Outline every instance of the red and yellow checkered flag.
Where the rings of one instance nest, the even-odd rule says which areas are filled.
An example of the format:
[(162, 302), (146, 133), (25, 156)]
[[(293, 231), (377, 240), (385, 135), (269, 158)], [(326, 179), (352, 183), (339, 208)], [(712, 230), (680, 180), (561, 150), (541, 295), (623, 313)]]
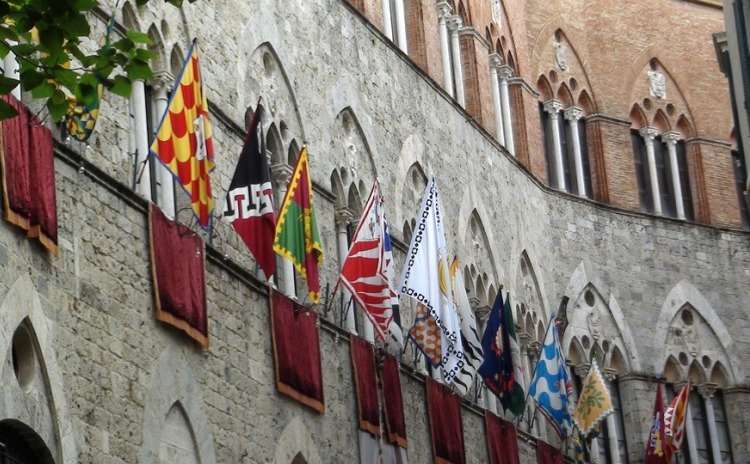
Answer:
[(212, 196), (209, 173), (214, 168), (214, 150), (212, 140), (212, 128), (209, 117), (207, 100), (203, 90), (196, 43), (194, 41), (178, 81), (173, 91), (168, 109), (162, 119), (157, 135), (150, 148), (151, 153), (159, 159), (175, 176), (191, 197), (192, 208), (202, 227), (209, 228), (214, 204)]

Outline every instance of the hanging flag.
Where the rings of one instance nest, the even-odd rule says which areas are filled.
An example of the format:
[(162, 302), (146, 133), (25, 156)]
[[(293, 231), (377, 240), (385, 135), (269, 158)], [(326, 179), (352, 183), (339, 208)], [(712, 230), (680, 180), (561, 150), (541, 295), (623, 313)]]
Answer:
[(578, 431), (573, 432), (573, 462), (576, 464), (590, 464), (591, 460), (590, 453), (588, 447), (588, 443), (585, 437)]
[(664, 414), (665, 430), (666, 441), (668, 445), (669, 457), (671, 463), (671, 456), (681, 449), (685, 431), (685, 426), (691, 386), (689, 381), (673, 399)]
[(462, 396), (466, 394), (474, 383), (474, 378), (483, 360), (483, 353), (476, 327), (476, 320), (466, 292), (463, 274), (460, 269), (460, 262), (456, 256), (451, 265), (450, 271), (453, 293), (453, 299), (459, 314), (461, 339), (465, 357), (465, 362), (456, 378), (455, 383), (457, 389)]
[(664, 422), (664, 409), (662, 387), (660, 382), (657, 386), (656, 398), (652, 422), (648, 438), (647, 445), (646, 456), (644, 464), (668, 464), (671, 460), (666, 448), (666, 440)]
[(399, 294), (395, 284), (396, 274), (391, 235), (388, 223), (384, 215), (383, 257), (385, 273), (390, 286), (390, 298), (393, 317), (391, 320), (385, 345), (388, 350), (396, 356), (403, 350), (404, 343), (400, 317), (399, 298)]
[(588, 435), (600, 421), (613, 412), (613, 404), (607, 387), (597, 365), (596, 361), (594, 360), (584, 381), (573, 416), (576, 425), (584, 436)]
[(246, 245), (265, 274), (266, 279), (270, 279), (275, 271), (275, 255), (272, 250), (276, 224), (273, 207), (273, 195), (270, 171), (267, 158), (261, 146), (262, 137), (258, 133), (262, 129), (260, 123), (262, 107), (259, 105), (253, 115), (234, 174), (225, 198), (223, 220), (230, 223)]
[(212, 136), (212, 127), (209, 117), (207, 98), (204, 93), (196, 42), (194, 40), (180, 75), (178, 82), (173, 90), (167, 110), (161, 120), (157, 135), (150, 148), (150, 153), (162, 162), (173, 174), (190, 197), (193, 211), (202, 227), (207, 229), (210, 225), (214, 202), (212, 196), (209, 172), (214, 169), (214, 150)]
[(98, 117), (103, 90), (103, 84), (97, 85), (97, 97), (95, 101), (87, 105), (72, 96), (68, 98), (68, 108), (66, 111), (64, 125), (66, 133), (71, 137), (80, 142), (87, 142), (94, 130)]
[(423, 195), (419, 217), (411, 242), (402, 277), (401, 293), (413, 299), (417, 304), (417, 313), (414, 326), (409, 333), (419, 348), (424, 352), (432, 365), (440, 368), (443, 382), (447, 385), (453, 384), (457, 375), (464, 366), (464, 352), (461, 340), (459, 317), (451, 297), (450, 278), (447, 257), (448, 256), (439, 194), (434, 177), (426, 187)]
[(355, 232), (352, 238), (350, 249), (343, 263), (340, 275), (340, 282), (347, 288), (358, 305), (362, 309), (373, 324), (379, 339), (386, 340), (393, 317), (392, 301), (393, 293), (393, 288), (389, 280), (388, 269), (385, 253), (385, 244), (386, 228), (383, 210), (383, 199), (380, 192), (379, 184), (376, 179), (374, 183)]
[(550, 322), (541, 351), (529, 389), (529, 396), (533, 398), (540, 410), (547, 418), (560, 437), (565, 438), (572, 429), (572, 421), (570, 411), (572, 404), (572, 385), (563, 354), (560, 346), (556, 320), (554, 315)]
[(499, 292), (491, 310), (482, 340), (482, 345), (484, 353), (484, 360), (479, 370), (488, 388), (499, 398), (504, 410), (509, 411), (516, 416), (521, 414), (524, 409), (524, 392), (517, 379), (521, 378), (513, 362), (512, 352), (518, 348), (509, 295), (504, 304), (501, 291)]
[(313, 303), (319, 303), (320, 293), (319, 267), (323, 260), (323, 253), (322, 244), (319, 237), (313, 202), (312, 182), (310, 178), (307, 147), (303, 146), (292, 174), (276, 225), (275, 236), (273, 247), (274, 251), (293, 263), (295, 268), (306, 281), (308, 288), (308, 296)]

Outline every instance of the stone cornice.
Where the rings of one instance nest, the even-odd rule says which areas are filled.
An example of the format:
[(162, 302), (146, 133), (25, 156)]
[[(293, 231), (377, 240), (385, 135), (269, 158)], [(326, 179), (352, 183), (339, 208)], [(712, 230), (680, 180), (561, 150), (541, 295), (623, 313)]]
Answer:
[(625, 126), (630, 127), (632, 123), (628, 120), (619, 118), (601, 113), (594, 113), (584, 118), (588, 122), (604, 122), (609, 124)]
[(731, 149), (731, 143), (727, 141), (722, 140), (703, 137), (693, 137), (685, 140), (686, 144), (696, 144), (716, 146), (717, 147)]

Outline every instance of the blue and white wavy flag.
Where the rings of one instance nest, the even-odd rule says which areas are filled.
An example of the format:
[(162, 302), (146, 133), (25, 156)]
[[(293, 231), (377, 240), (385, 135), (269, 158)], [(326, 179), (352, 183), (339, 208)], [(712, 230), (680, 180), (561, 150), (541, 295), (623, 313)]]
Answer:
[(561, 438), (566, 437), (573, 430), (571, 412), (573, 408), (572, 397), (572, 385), (563, 354), (560, 345), (558, 332), (554, 316), (548, 329), (534, 375), (529, 388), (529, 396), (534, 399), (540, 409), (548, 419)]

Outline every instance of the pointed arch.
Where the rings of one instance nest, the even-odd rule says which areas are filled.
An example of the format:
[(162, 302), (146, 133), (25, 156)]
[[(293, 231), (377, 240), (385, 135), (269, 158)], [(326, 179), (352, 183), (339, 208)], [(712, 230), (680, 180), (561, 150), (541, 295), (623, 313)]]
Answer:
[(167, 63), (166, 58), (166, 52), (163, 38), (161, 33), (155, 24), (151, 24), (148, 30), (147, 34), (150, 40), (148, 48), (152, 55), (151, 63), (152, 67), (156, 72), (166, 70)]
[(665, 363), (665, 366), (663, 370), (663, 375), (666, 379), (668, 383), (676, 384), (682, 382), (685, 377), (683, 370), (680, 365), (680, 364), (674, 357), (670, 356)]
[(346, 206), (346, 198), (342, 181), (338, 171), (338, 169), (333, 169), (330, 179), (331, 185), (331, 190), (335, 198), (335, 204), (338, 208)]
[(170, 55), (170, 70), (174, 76), (178, 76), (185, 60), (184, 55), (179, 45), (175, 44), (172, 49)]
[(648, 126), (648, 119), (642, 107), (638, 104), (634, 104), (631, 109), (629, 118), (631, 123), (631, 129), (638, 130)]
[(245, 107), (255, 103), (262, 95), (264, 105), (267, 111), (267, 116), (278, 124), (283, 121), (287, 124), (290, 136), (301, 140), (306, 140), (303, 123), (294, 91), (284, 66), (273, 46), (268, 42), (264, 42), (251, 53), (244, 70), (244, 77), (242, 84), (243, 103)]
[[(341, 178), (346, 189), (348, 183), (357, 184), (362, 180), (366, 181), (365, 185), (369, 188), (378, 176), (377, 168), (369, 141), (354, 111), (349, 105), (340, 111), (335, 119), (330, 145), (330, 153), (339, 155), (331, 157), (341, 160), (340, 167), (348, 172), (348, 179)], [(361, 189), (360, 194), (366, 195), (365, 191)]]
[(720, 388), (725, 388), (729, 386), (729, 377), (727, 371), (719, 360), (713, 367), (711, 371), (710, 380), (711, 383), (716, 384)]
[(693, 385), (700, 385), (706, 382), (706, 376), (704, 370), (695, 359), (690, 365), (688, 369), (687, 378)]
[[(163, 430), (161, 436), (159, 452), (160, 457), (159, 464), (200, 464), (196, 443), (196, 439), (187, 414), (184, 409), (181, 403), (178, 401), (172, 405), (167, 414)], [(170, 456), (165, 460), (164, 456)]]
[(662, 133), (667, 132), (671, 130), (671, 125), (668, 118), (664, 112), (660, 108), (655, 114), (650, 125), (658, 129)]
[(592, 99), (590, 97), (586, 89), (583, 89), (580, 94), (578, 98), (577, 106), (583, 109), (585, 114), (588, 115), (594, 114), (595, 110)]
[(141, 29), (137, 13), (131, 2), (127, 1), (122, 8), (122, 24), (126, 29), (131, 30), (140, 31)]
[(554, 95), (551, 84), (547, 78), (546, 75), (542, 74), (537, 81), (537, 90), (540, 95), (540, 99), (543, 101), (547, 101), (553, 99)]
[(280, 135), (275, 123), (271, 123), (266, 134), (265, 147), (267, 151), (271, 153), (271, 163), (282, 163), (287, 162), (286, 155)]
[(550, 310), (545, 299), (541, 284), (534, 266), (527, 250), (523, 250), (517, 261), (517, 267), (514, 274), (515, 278), (515, 290), (516, 300), (525, 303), (528, 311), (533, 312), (546, 324), (550, 316)]
[(561, 101), (566, 108), (574, 105), (574, 101), (572, 93), (566, 82), (563, 82), (560, 86), (557, 91), (557, 99)]
[[(294, 416), (285, 427), (277, 443), (275, 455), (274, 464), (285, 464), (301, 462), (308, 464), (322, 464), (318, 449), (308, 429), (300, 417)], [(300, 458), (305, 461), (299, 461)]]
[(684, 138), (691, 138), (696, 136), (696, 134), (693, 126), (685, 115), (681, 114), (678, 118), (676, 126), (677, 130), (681, 133)]
[(409, 198), (411, 185), (408, 180), (409, 176), (408, 172), (416, 165), (419, 166), (419, 170), (426, 180), (426, 174), (431, 172), (430, 166), (424, 156), (425, 146), (423, 142), (418, 134), (411, 134), (405, 140), (402, 145), (400, 150), (396, 172), (408, 174), (403, 178), (397, 178), (393, 189), (394, 219), (395, 223), (401, 223), (405, 221), (410, 221), (419, 205), (413, 203), (409, 203)]
[(191, 431), (199, 464), (216, 464), (215, 450), (210, 426), (203, 410), (203, 403), (201, 390), (187, 359), (186, 349), (172, 345), (164, 351), (151, 369), (151, 382), (144, 399), (143, 440), (140, 464), (159, 464), (159, 453), (167, 420), (173, 407), (178, 403)]
[[(458, 219), (455, 223), (457, 242), (459, 247), (458, 254), (463, 257), (473, 256), (475, 265), (481, 265), (484, 261), (485, 265), (481, 270), (490, 273), (491, 280), (498, 285), (502, 283), (505, 276), (502, 268), (496, 264), (500, 261), (495, 248), (491, 245), (499, 243), (492, 227), (487, 227), (483, 218), (493, 218), (485, 202), (485, 197), (481, 196), (472, 183), (468, 183), (463, 191), (458, 213)], [(476, 250), (470, 242), (473, 236), (472, 231), (472, 222), (478, 231), (479, 244), (486, 251), (486, 255), (482, 257), (480, 252)], [(467, 260), (466, 264), (471, 264)]]
[[(729, 381), (735, 383), (739, 379), (744, 378), (744, 370), (733, 348), (734, 344), (733, 338), (711, 304), (696, 287), (686, 280), (681, 280), (669, 291), (661, 308), (655, 329), (655, 340), (662, 345), (666, 342), (670, 326), (680, 310), (687, 304), (696, 311), (705, 322), (713, 333), (720, 347), (722, 356), (729, 361), (729, 365), (725, 366), (729, 375)], [(667, 359), (666, 345), (663, 345), (665, 351), (661, 359)]]

